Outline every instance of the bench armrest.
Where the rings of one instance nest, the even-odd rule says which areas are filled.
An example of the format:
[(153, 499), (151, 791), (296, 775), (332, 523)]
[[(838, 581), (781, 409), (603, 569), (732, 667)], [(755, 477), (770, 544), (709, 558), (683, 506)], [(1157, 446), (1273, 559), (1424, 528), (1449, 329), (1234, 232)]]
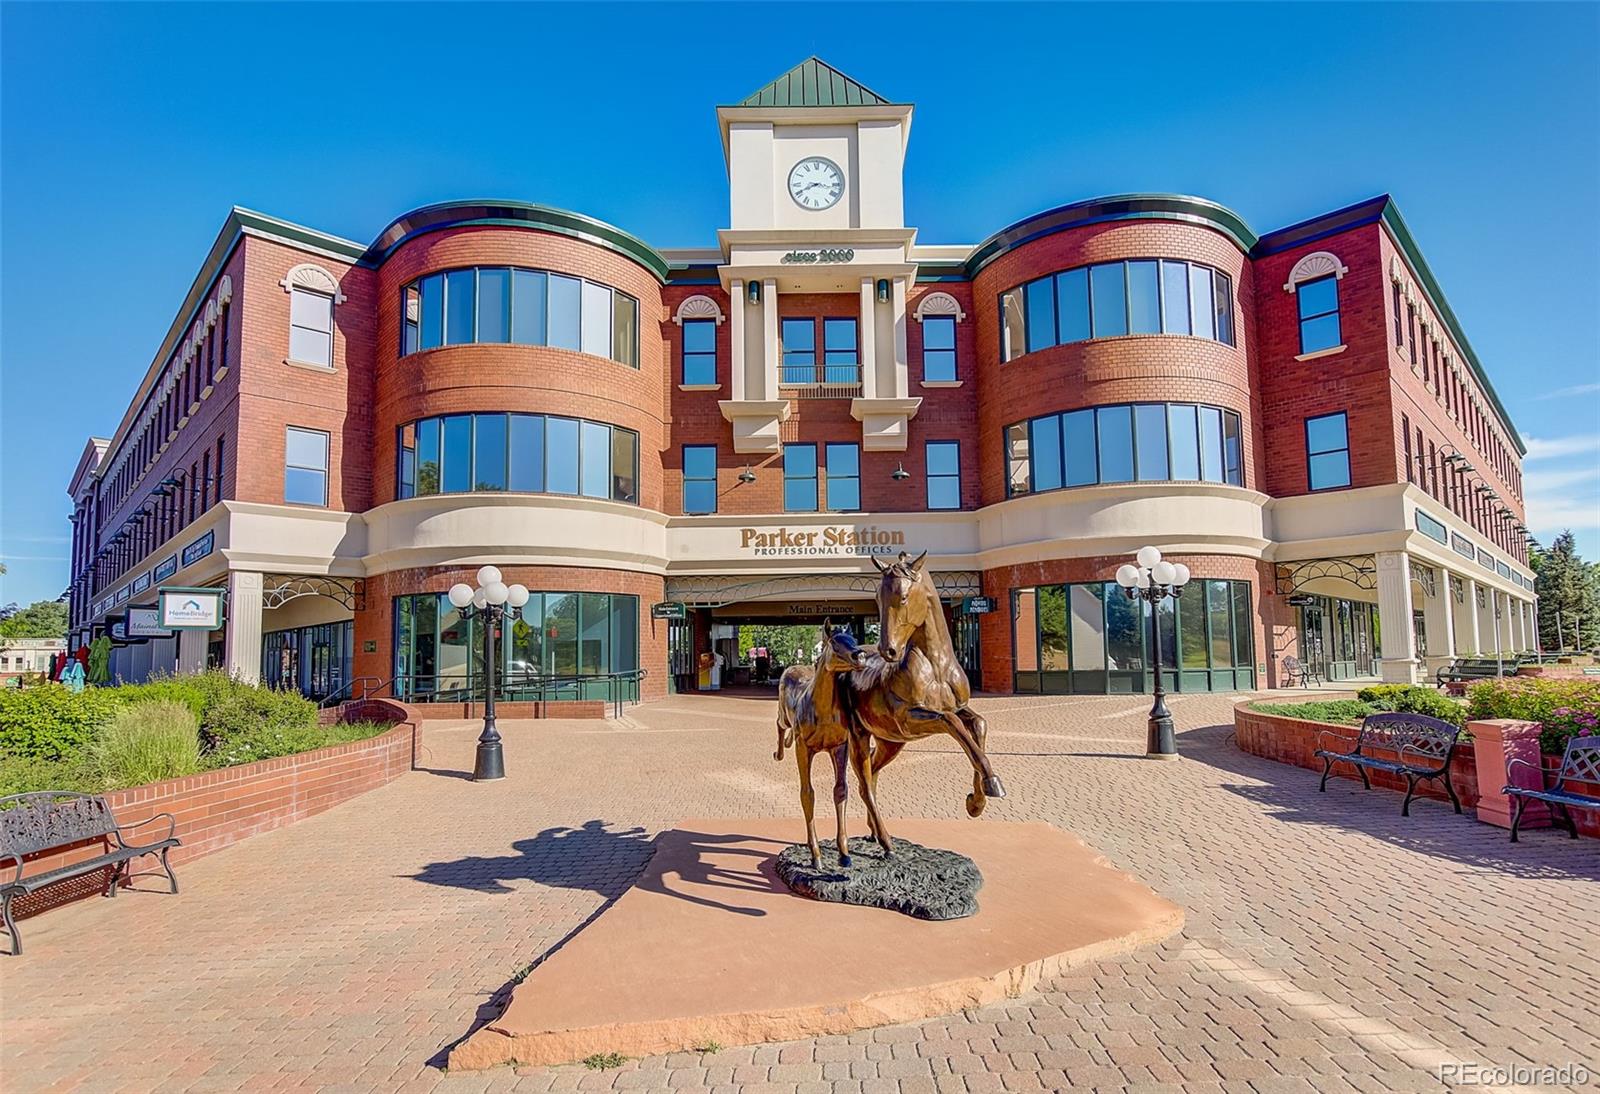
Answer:
[(1534, 770), (1540, 774), (1540, 789), (1543, 789), (1543, 767), (1528, 760), (1513, 756), (1508, 762), (1506, 772), (1508, 785), (1510, 784), (1513, 770), (1520, 765)]
[(1359, 734), (1353, 739), (1348, 735), (1332, 729), (1326, 729), (1319, 732), (1316, 742), (1316, 750), (1324, 749), (1324, 741), (1326, 737), (1332, 736), (1342, 744), (1353, 746), (1352, 751), (1348, 755), (1359, 751)]
[(6, 884), (14, 884), (19, 883), (22, 877), (24, 863), (21, 855), (10, 852), (0, 852), (0, 863), (8, 859), (15, 862), (15, 870), (13, 875)]
[(1406, 760), (1407, 753), (1412, 753), (1428, 762), (1430, 767), (1436, 764), (1442, 767), (1447, 767), (1449, 758), (1454, 748), (1453, 743), (1443, 757), (1410, 744), (1404, 744), (1397, 750), (1397, 754), (1402, 761)]
[(165, 835), (157, 837), (152, 843), (158, 843), (166, 839), (171, 839), (175, 831), (175, 817), (170, 813), (161, 813), (140, 822), (125, 826), (119, 825), (114, 834), (120, 847), (125, 848), (148, 846), (148, 844), (132, 844), (127, 841), (124, 834), (165, 819), (169, 828)]

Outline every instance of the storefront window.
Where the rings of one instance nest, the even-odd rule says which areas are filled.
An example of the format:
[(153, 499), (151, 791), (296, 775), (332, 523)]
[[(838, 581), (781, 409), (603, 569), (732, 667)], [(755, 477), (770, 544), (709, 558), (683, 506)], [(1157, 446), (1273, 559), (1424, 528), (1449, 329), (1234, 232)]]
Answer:
[(482, 413), (421, 420), (398, 429), (397, 496), (403, 498), (443, 493), (516, 491), (520, 492), (569, 494), (638, 503), (638, 438), (635, 432), (599, 422), (524, 414)]
[[(585, 683), (583, 678), (635, 672), (638, 668), (638, 598), (627, 594), (534, 592), (518, 617), (503, 624), (498, 650), (497, 695), (506, 699), (593, 697), (611, 698), (616, 686), (608, 679)], [(444, 594), (418, 594), (395, 598), (395, 695), (410, 701), (459, 701), (483, 695), (482, 665), (484, 636), (478, 619), (463, 619)], [(623, 699), (637, 698), (637, 681), (627, 681), (617, 693)]]

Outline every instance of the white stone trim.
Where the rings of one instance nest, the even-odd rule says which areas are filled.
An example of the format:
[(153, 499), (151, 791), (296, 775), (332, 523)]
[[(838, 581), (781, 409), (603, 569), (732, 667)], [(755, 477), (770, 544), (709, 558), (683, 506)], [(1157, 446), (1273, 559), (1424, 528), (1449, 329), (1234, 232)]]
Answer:
[(718, 302), (705, 294), (697, 294), (682, 301), (673, 317), (673, 322), (681, 327), (685, 319), (714, 319), (718, 326), (727, 320)]
[(953, 315), (958, 323), (963, 322), (966, 316), (959, 303), (952, 295), (941, 291), (937, 291), (924, 295), (920, 300), (913, 316), (920, 324), (927, 315), (941, 316)]
[(1343, 352), (1347, 349), (1347, 345), (1341, 345), (1295, 356), (1294, 360), (1302, 362), (1335, 355)]
[(1341, 280), (1349, 270), (1335, 255), (1327, 251), (1317, 251), (1301, 257), (1293, 266), (1283, 287), (1285, 292), (1294, 293), (1299, 283), (1316, 279), (1332, 274), (1337, 280)]
[(230, 275), (224, 274), (218, 282), (216, 297), (219, 306), (230, 302), (233, 295), (233, 283)]
[(294, 289), (299, 288), (332, 296), (335, 305), (345, 303), (346, 297), (340, 293), (337, 279), (328, 271), (319, 265), (308, 263), (301, 263), (291, 268), (280, 283), (286, 293), (291, 293)]

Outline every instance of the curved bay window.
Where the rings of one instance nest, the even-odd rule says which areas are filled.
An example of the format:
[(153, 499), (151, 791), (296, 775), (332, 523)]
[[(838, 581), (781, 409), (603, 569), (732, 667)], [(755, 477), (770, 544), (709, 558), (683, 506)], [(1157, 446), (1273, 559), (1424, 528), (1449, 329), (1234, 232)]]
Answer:
[[(518, 618), (505, 622), (498, 643), (497, 698), (509, 701), (576, 699), (637, 700), (639, 659), (638, 598), (631, 595), (582, 592), (532, 592)], [(400, 596), (395, 599), (394, 643), (395, 696), (409, 702), (460, 702), (484, 698), (482, 618), (464, 618), (443, 593)]]
[(1196, 263), (1167, 259), (1135, 259), (1074, 268), (1035, 279), (1000, 294), (1002, 362), (1051, 346), (1100, 338), (1164, 334), (1191, 335), (1234, 346), (1232, 281), (1227, 273)]
[(445, 493), (512, 492), (560, 494), (638, 503), (638, 435), (633, 431), (599, 422), (547, 415), (485, 412), (423, 419), (398, 427), (397, 499)]
[(1241, 417), (1234, 411), (1205, 405), (1148, 403), (1104, 406), (1048, 415), (1009, 425), (1005, 432), (1009, 497), (1076, 486), (1142, 481), (1205, 481), (1244, 486)]
[[(1149, 638), (1151, 605), (1128, 598), (1114, 581), (1013, 589), (1011, 595), (1015, 690), (1020, 693), (1069, 694), (1127, 694), (1151, 691)], [(1180, 691), (1250, 690), (1255, 686), (1249, 582), (1197, 578), (1189, 583), (1180, 599), (1160, 601), (1159, 610), (1165, 687)]]
[(639, 308), (636, 298), (601, 283), (550, 271), (503, 267), (474, 267), (432, 273), (402, 288), (400, 355), (451, 345), (501, 343), (563, 348), (610, 359), (631, 367), (638, 368)]

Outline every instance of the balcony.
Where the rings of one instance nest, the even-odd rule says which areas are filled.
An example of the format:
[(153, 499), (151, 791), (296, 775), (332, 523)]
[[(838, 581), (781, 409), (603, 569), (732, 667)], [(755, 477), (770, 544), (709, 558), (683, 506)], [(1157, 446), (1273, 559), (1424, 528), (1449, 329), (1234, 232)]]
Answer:
[(833, 399), (856, 399), (862, 395), (862, 368), (858, 362), (841, 363), (785, 362), (779, 368), (779, 394), (781, 398), (797, 400)]

